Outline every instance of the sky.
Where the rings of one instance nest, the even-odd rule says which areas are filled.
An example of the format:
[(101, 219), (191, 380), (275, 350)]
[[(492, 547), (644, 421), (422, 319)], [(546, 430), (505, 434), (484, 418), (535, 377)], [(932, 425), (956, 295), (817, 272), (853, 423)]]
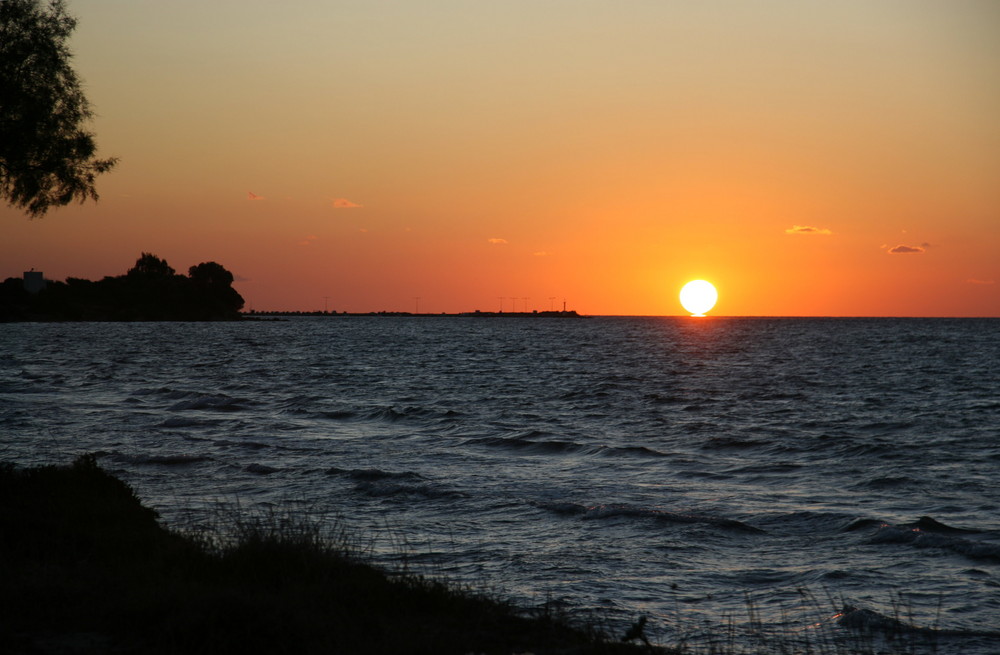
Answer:
[(79, 24), (71, 40), (75, 64), (97, 116), (90, 124), (102, 156), (120, 157), (118, 168), (98, 179), (99, 201), (59, 208), (34, 221), (7, 205), (0, 207), (0, 280), (35, 268), (54, 280), (122, 275), (146, 251), (165, 259), (180, 273), (201, 262), (216, 261), (233, 272), (248, 309), (452, 312), (568, 308), (595, 315), (681, 315), (678, 292), (689, 279), (709, 279), (720, 291), (716, 316), (1000, 316), (1000, 3), (993, 0), (707, 0), (684, 2), (665, 0), (295, 0), (279, 3), (268, 0), (69, 0)]

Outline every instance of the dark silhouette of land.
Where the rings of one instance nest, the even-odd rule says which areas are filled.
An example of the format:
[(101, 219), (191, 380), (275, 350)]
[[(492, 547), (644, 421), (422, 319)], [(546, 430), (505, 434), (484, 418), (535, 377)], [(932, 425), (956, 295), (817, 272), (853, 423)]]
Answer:
[(233, 538), (188, 535), (162, 528), (154, 511), (142, 505), (128, 485), (100, 468), (89, 454), (64, 467), (19, 468), (0, 461), (0, 651), (7, 653), (157, 653), (161, 654), (348, 653), (503, 654), (530, 652), (544, 654), (650, 653), (654, 650), (621, 643), (593, 629), (578, 628), (547, 610), (530, 616), (505, 602), (402, 571), (391, 575), (368, 564), (343, 541), (325, 538), (313, 523), (237, 516)]
[(503, 318), (586, 318), (574, 310), (515, 312), (479, 311), (435, 314), (388, 311), (357, 312), (319, 311), (252, 311), (241, 313), (245, 300), (232, 286), (235, 277), (219, 263), (207, 262), (191, 267), (187, 276), (180, 275), (164, 260), (150, 253), (142, 253), (136, 264), (123, 275), (93, 281), (71, 277), (62, 282), (44, 279), (42, 273), (33, 271), (25, 272), (23, 278), (8, 278), (0, 284), (0, 322), (31, 321), (221, 321), (306, 316), (339, 317), (345, 316)]
[(365, 312), (342, 312), (322, 310), (306, 311), (264, 311), (252, 310), (245, 315), (252, 317), (284, 317), (307, 316), (323, 317), (356, 316), (414, 317), (425, 318), (452, 317), (491, 318), (587, 318), (573, 310), (551, 311), (514, 312), (484, 312), (477, 310), (473, 312), (449, 313), (420, 313), (391, 311)]
[(187, 276), (177, 274), (164, 260), (148, 253), (142, 253), (136, 264), (123, 275), (105, 278), (99, 281), (69, 278), (64, 282), (42, 280), (40, 274), (28, 271), (23, 279), (10, 277), (0, 285), (0, 321), (216, 321), (240, 319), (244, 300), (232, 286), (233, 274), (216, 262), (206, 262), (191, 267)]

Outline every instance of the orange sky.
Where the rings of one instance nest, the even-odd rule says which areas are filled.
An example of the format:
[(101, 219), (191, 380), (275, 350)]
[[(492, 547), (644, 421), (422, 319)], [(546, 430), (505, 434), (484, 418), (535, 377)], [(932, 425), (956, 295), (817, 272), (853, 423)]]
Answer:
[(462, 0), (325, 0), (214, 2), (139, 0), (70, 0), (69, 9), (80, 21), (72, 41), (77, 67), (98, 117), (92, 124), (102, 156), (120, 156), (119, 168), (99, 179), (100, 202), (54, 210), (39, 221), (0, 207), (0, 279), (34, 268), (54, 279), (122, 274), (145, 250), (164, 258), (179, 271), (211, 259), (235, 272), (238, 289), (254, 309), (401, 310), (453, 312), (504, 309), (570, 307), (589, 314), (682, 315), (676, 294), (690, 278), (710, 279), (721, 292), (716, 315), (1000, 316), (1000, 4), (991, 0), (846, 0), (835, 3), (765, 0), (666, 1), (519, 0), (491, 3)]

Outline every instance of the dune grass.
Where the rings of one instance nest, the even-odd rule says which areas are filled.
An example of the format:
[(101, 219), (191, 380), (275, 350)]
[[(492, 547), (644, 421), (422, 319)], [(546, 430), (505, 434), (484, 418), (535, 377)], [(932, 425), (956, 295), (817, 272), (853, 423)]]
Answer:
[(433, 579), (406, 573), (390, 574), (366, 563), (347, 535), (331, 537), (314, 524), (271, 515), (238, 517), (229, 537), (185, 534), (163, 528), (154, 511), (143, 506), (129, 486), (100, 468), (92, 456), (83, 456), (69, 466), (21, 469), (9, 464), (0, 464), (0, 641), (11, 653), (503, 653), (649, 653), (647, 646), (625, 644), (591, 628), (572, 625), (564, 618), (551, 615), (529, 616), (508, 603)]
[[(848, 655), (883, 653), (936, 653), (937, 628), (913, 628), (903, 613), (888, 617), (860, 610), (836, 620), (854, 629), (840, 634), (815, 630), (776, 633), (766, 626), (750, 596), (746, 597), (749, 623), (730, 621), (730, 629), (699, 629), (678, 617), (672, 621), (672, 647), (650, 645), (643, 616), (625, 635), (610, 636), (593, 622), (579, 622), (557, 610), (528, 612), (489, 594), (406, 571), (387, 571), (370, 565), (358, 537), (332, 523), (312, 522), (300, 514), (225, 512), (216, 528), (194, 532), (166, 529), (125, 483), (99, 467), (94, 456), (82, 456), (71, 465), (25, 468), (0, 462), (0, 652), (16, 654), (151, 653), (295, 653), (384, 653), (585, 655), (590, 654), (737, 655), (759, 654)], [(805, 597), (823, 622), (837, 618), (836, 600), (824, 603)]]

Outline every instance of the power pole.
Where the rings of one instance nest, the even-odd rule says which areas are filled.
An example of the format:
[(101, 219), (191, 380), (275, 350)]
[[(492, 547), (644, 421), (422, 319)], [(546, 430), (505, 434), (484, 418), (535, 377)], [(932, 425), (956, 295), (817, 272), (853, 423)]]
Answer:
[(550, 310), (551, 312), (554, 308), (553, 307), (553, 303), (555, 299), (555, 297), (549, 297), (550, 303)]
[(324, 296), (324, 313), (328, 313), (328, 302), (329, 296)]
[(414, 297), (415, 303), (415, 314), (419, 314), (419, 305), (420, 297)]
[(500, 313), (504, 312), (503, 311), (503, 301), (507, 298), (503, 297), (498, 297), (500, 302)]

